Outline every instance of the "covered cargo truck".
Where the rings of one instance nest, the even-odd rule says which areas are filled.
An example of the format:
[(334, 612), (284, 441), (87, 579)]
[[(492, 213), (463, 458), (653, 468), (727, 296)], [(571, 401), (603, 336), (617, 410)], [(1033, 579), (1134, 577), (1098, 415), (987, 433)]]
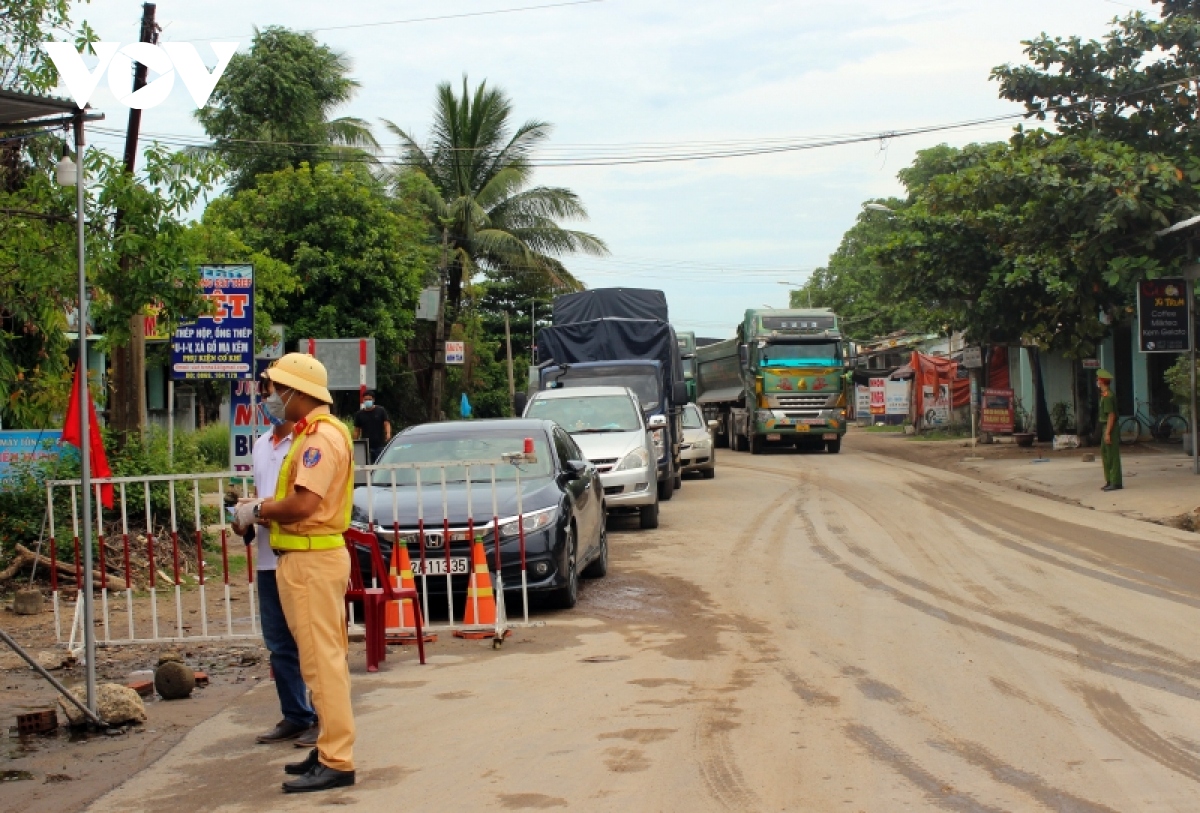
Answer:
[(707, 419), (719, 421), (717, 439), (720, 444), (757, 454), (768, 445), (790, 445), (839, 452), (846, 429), (847, 384), (845, 379), (844, 344), (836, 315), (830, 309), (749, 309), (734, 338), (696, 349), (697, 400)]
[(660, 499), (669, 499), (681, 482), (680, 447), (682, 436), (682, 407), (687, 401), (687, 391), (677, 337), (668, 321), (665, 296), (659, 291), (636, 289), (597, 289), (555, 298), (553, 325), (539, 331), (536, 338), (537, 366), (535, 385), (540, 390), (562, 387), (612, 385), (628, 386), (638, 395), (649, 424), (659, 424), (655, 431)]

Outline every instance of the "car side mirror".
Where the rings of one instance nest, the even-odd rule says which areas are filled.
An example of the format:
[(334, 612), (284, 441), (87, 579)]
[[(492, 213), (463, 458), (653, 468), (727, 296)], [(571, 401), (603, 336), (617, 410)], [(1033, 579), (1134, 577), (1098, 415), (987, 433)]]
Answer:
[(564, 474), (571, 480), (579, 479), (586, 474), (589, 464), (586, 460), (569, 460), (566, 462)]
[(748, 348), (746, 344), (740, 344), (738, 347), (739, 360), (742, 367), (745, 368), (749, 366), (749, 361)]
[(651, 416), (648, 421), (648, 428), (652, 430), (659, 429), (665, 429), (668, 425), (667, 418), (663, 415), (656, 414)]
[(672, 400), (677, 405), (681, 405), (688, 402), (688, 391), (686, 382), (682, 381), (678, 381), (673, 384), (672, 391)]
[(513, 397), (513, 413), (514, 417), (522, 417), (528, 402), (528, 394), (524, 392), (516, 392)]
[(716, 420), (709, 420), (707, 423), (708, 428), (711, 430), (717, 430), (720, 426), (720, 422)]

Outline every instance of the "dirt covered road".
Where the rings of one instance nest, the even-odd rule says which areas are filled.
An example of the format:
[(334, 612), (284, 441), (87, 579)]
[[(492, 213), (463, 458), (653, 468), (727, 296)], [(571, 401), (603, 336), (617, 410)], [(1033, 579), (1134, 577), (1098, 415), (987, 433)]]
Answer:
[(315, 803), (351, 804), (362, 810), (524, 810), (561, 808), (612, 811), (1187, 811), (1200, 809), (1200, 541), (1192, 534), (1095, 512), (848, 447), (842, 455), (721, 454), (716, 480), (692, 480), (663, 510), (662, 528), (652, 533), (614, 523), (610, 577), (588, 585), (575, 612), (537, 614), (546, 625), (518, 631), (502, 650), (442, 638), (425, 668), (398, 652), (376, 676), (355, 668), (359, 785), (314, 799), (281, 796), (282, 764), (301, 753), (289, 747), (254, 746), (253, 734), (278, 718), (270, 685), (260, 686), (195, 730), (163, 759), (96, 803), (93, 810), (170, 809), (246, 811), (306, 809)]

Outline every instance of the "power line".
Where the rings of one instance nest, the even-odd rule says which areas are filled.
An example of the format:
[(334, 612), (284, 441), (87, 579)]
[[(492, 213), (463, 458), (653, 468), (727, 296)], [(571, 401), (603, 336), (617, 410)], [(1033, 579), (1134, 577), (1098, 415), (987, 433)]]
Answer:
[[(518, 13), (607, 2), (604, 0), (568, 0), (570, 1), (539, 5), (431, 16), (379, 22), (316, 27), (317, 28), (297, 29), (305, 33), (377, 27), (459, 19)], [(223, 35), (174, 41), (179, 42), (194, 42), (217, 41), (234, 38), (242, 35)]]

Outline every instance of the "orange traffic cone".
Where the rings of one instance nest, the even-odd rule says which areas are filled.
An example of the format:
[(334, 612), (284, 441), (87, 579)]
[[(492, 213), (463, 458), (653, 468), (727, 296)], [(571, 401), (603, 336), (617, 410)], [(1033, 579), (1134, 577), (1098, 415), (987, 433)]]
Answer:
[(472, 547), (472, 570), (469, 579), (463, 623), (467, 627), (475, 627), (475, 629), (462, 629), (453, 631), (456, 638), (479, 639), (494, 637), (497, 617), (495, 599), (483, 545), (477, 540)]
[[(387, 602), (385, 610), (385, 626), (387, 643), (406, 644), (417, 643), (415, 615), (420, 614), (420, 608), (413, 599), (405, 599)], [(409, 555), (405, 544), (393, 544), (389, 574), (392, 587), (415, 589), (415, 582)], [(424, 631), (424, 642), (436, 642), (438, 636)], [(397, 632), (392, 632), (397, 628), (403, 628)]]

